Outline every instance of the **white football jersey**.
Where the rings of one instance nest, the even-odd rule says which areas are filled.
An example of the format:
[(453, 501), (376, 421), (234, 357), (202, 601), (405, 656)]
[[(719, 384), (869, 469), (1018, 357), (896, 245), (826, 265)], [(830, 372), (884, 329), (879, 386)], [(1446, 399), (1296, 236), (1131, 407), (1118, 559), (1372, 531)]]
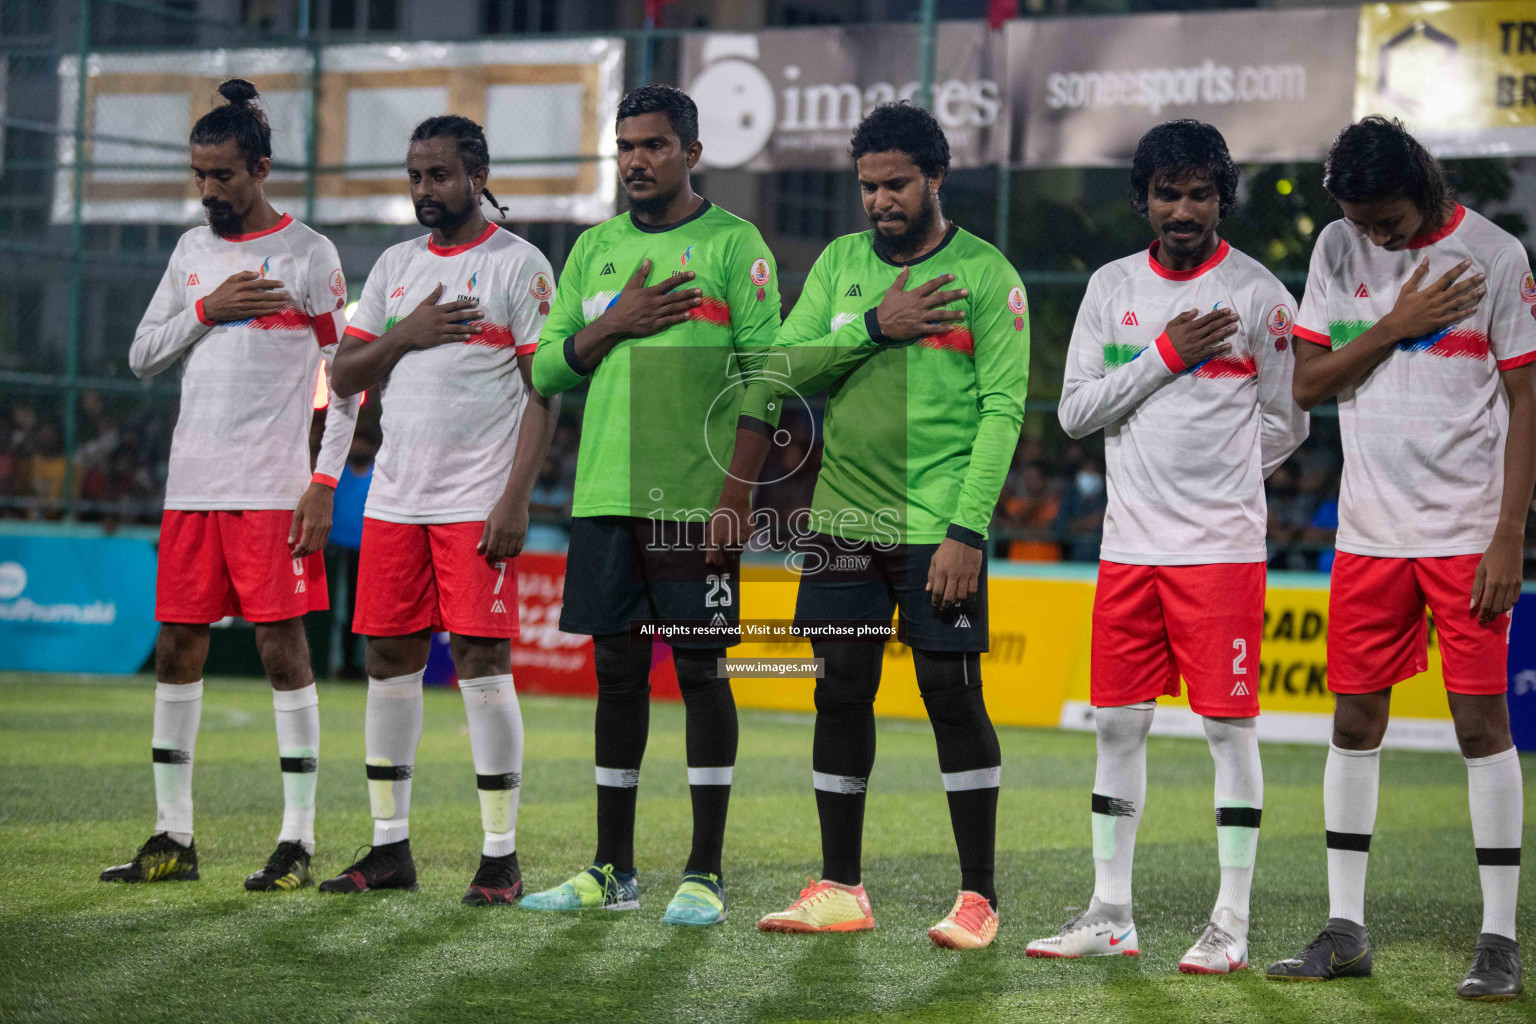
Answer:
[[(1092, 275), (1070, 341), (1059, 415), (1064, 429), (1074, 438), (1105, 430), (1107, 501), (1101, 558), (1127, 564), (1172, 565), (1266, 561), (1266, 507), (1263, 480), (1298, 447), (1308, 433), (1309, 417), (1292, 400), (1292, 297), (1263, 265), (1222, 242), (1211, 259), (1191, 271), (1172, 272), (1155, 260), (1156, 247), (1108, 264)], [(1227, 355), (1185, 368), (1166, 336), (1164, 327), (1180, 313), (1197, 309), (1202, 316), (1219, 307), (1238, 310), (1240, 328)]]
[(1487, 274), (1487, 294), (1472, 317), (1428, 336), (1404, 341), (1357, 385), (1337, 395), (1344, 455), (1337, 550), (1375, 557), (1427, 557), (1482, 553), (1493, 539), (1502, 494), (1504, 445), (1508, 413), (1500, 372), (1536, 361), (1536, 285), (1520, 242), (1478, 214), (1459, 206), (1443, 229), (1399, 252), (1384, 251), (1343, 218), (1323, 228), (1314, 250), (1296, 330), (1298, 339), (1336, 349), (1350, 343), (1392, 309), (1405, 282), (1422, 261), (1429, 259), (1427, 285), (1465, 259), (1473, 262), (1464, 276)]
[[(334, 486), (347, 457), (357, 413), (357, 398), (341, 399), (331, 391), (323, 442), (312, 473), (310, 463), (309, 435), (320, 366), (328, 369), (345, 323), (346, 286), (336, 249), (328, 239), (285, 214), (271, 229), (223, 239), (205, 225), (183, 234), (132, 342), (129, 364), (138, 377), (150, 377), (183, 360), (179, 416), (172, 437), (165, 505), (170, 510), (238, 510), (293, 509), (312, 480)], [(246, 270), (281, 282), (294, 303), (268, 316), (218, 324), (206, 318), (202, 301), (228, 278)]]
[(382, 441), (366, 505), (366, 516), (399, 523), (437, 523), (485, 520), (503, 492), (511, 469), (526, 395), (516, 356), (533, 353), (555, 292), (550, 263), (536, 247), (512, 233), (491, 224), (475, 242), (449, 248), (438, 247), (427, 235), (386, 249), (370, 273), (346, 333), (370, 343), (408, 315), (441, 283), (445, 286), (439, 304), (468, 299), (484, 311), (483, 332), (469, 341), (405, 352), (382, 385)]

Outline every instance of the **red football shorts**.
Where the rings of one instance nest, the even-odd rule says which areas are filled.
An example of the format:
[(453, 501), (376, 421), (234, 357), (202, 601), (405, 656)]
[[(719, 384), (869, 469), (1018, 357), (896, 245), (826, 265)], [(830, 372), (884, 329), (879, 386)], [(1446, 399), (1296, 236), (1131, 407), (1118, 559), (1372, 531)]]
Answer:
[(402, 524), (365, 517), (359, 560), (358, 590), (352, 628), (355, 633), (370, 636), (402, 636), (429, 628), (465, 636), (515, 639), (518, 635), (518, 609), (515, 559), (504, 559), (491, 566), (476, 550), (484, 531), (484, 521), (437, 524)]
[(1327, 688), (1336, 693), (1357, 694), (1382, 690), (1428, 669), (1428, 628), (1425, 615), (1426, 604), (1433, 617), (1442, 659), (1444, 683), (1448, 691), (1472, 695), (1493, 695), (1507, 692), (1510, 613), (1481, 625), (1469, 603), (1480, 554), (1417, 558), (1381, 558), (1338, 552), (1334, 561), (1329, 603)]
[(1258, 683), (1266, 578), (1263, 562), (1172, 566), (1143, 566), (1100, 561), (1095, 598), (1091, 655), (1091, 703), (1097, 707), (1122, 706), (1180, 694), (1180, 675), (1188, 682), (1191, 709), (1203, 716), (1252, 717), (1259, 714)]
[(323, 556), (319, 551), (303, 559), (292, 559), (288, 540), (294, 513), (288, 510), (204, 511), (165, 510), (162, 520), (157, 565), (156, 620), (173, 623), (213, 623), (227, 616), (239, 616), (251, 622), (266, 623), (294, 618), (329, 606)]

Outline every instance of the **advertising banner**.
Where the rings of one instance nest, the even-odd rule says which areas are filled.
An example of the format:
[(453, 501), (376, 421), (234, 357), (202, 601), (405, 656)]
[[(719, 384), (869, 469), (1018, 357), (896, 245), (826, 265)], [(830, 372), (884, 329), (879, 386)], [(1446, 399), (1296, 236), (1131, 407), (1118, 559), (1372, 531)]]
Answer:
[(159, 629), (154, 619), (155, 549), (149, 540), (119, 538), (0, 534), (0, 670), (129, 674), (138, 671), (151, 653)]
[(1380, 114), (1402, 119), (1437, 156), (1536, 154), (1536, 7), (1527, 0), (1491, 0), (1487, 2), (1438, 2), (1364, 5), (1359, 10), (1359, 25), (1355, 117)]
[[(339, 45), (312, 51), (294, 48), (91, 54), (86, 65), (85, 129), (98, 137), (86, 142), (82, 216), (89, 222), (194, 222), (202, 220), (202, 210), (187, 171), (187, 137), (194, 122), (217, 102), (216, 85), (230, 76), (249, 78), (259, 89), (273, 129), (274, 170), (266, 191), (279, 207), (302, 216), (311, 108), (317, 111), (315, 223), (415, 223), (403, 165), (410, 131), (426, 117), (453, 112), (484, 124), (493, 161), (488, 186), (514, 219), (596, 222), (613, 214), (616, 182), (612, 120), (622, 85), (622, 41), (595, 38), (550, 41)], [(55, 223), (72, 217), (75, 118), (79, 83), (77, 57), (60, 59), (58, 169), (52, 214)]]
[(1216, 125), (1238, 161), (1320, 160), (1336, 132), (1350, 121), (1357, 14), (1353, 8), (1152, 15), (1083, 19), (1048, 19), (1010, 22), (1007, 27), (1008, 95), (1012, 121), (1012, 162), (1030, 166), (1090, 166), (1128, 163), (1138, 139), (1154, 125), (1173, 118), (1194, 118)]
[[(695, 33), (684, 38), (680, 79), (699, 107), (703, 166), (764, 171), (798, 168), (847, 169), (849, 137), (861, 118), (878, 103), (917, 98), (918, 28), (913, 24), (883, 26), (773, 30), (749, 34)], [(1003, 115), (1003, 48), (997, 33), (989, 31), (984, 22), (943, 22), (937, 29), (931, 111), (947, 133), (954, 167), (974, 167), (996, 162), (1006, 157), (1006, 119)]]

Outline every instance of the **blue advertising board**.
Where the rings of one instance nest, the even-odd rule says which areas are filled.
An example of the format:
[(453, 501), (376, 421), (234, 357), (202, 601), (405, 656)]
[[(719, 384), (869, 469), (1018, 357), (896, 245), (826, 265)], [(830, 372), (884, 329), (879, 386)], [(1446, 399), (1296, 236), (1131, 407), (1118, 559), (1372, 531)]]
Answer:
[(1523, 751), (1536, 751), (1536, 595), (1527, 583), (1527, 589), (1519, 596), (1512, 618), (1508, 672), (1509, 684), (1508, 699), (1513, 737), (1517, 748)]
[(120, 537), (34, 534), (0, 534), (0, 670), (106, 673), (136, 673), (152, 651), (157, 633), (154, 611), (156, 552), (150, 540)]

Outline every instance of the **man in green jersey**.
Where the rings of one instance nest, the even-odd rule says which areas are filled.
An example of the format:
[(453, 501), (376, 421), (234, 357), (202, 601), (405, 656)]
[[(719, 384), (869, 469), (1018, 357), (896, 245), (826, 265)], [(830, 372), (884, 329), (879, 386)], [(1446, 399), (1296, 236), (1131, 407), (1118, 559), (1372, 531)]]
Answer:
[(549, 910), (636, 909), (638, 892), (633, 850), (636, 786), (646, 743), (653, 634), (669, 641), (686, 709), (688, 771), (694, 818), (693, 843), (681, 885), (663, 917), (668, 923), (706, 925), (725, 919), (721, 853), (738, 733), (730, 681), (716, 674), (717, 659), (739, 641), (738, 554), (707, 565), (704, 531), (731, 461), (744, 374), (755, 371), (775, 337), (780, 306), (773, 258), (756, 228), (695, 194), (689, 176), (702, 153), (695, 102), (675, 87), (652, 85), (627, 94), (617, 111), (618, 168), (632, 209), (583, 233), (568, 258), (533, 362), (533, 383), (546, 396), (591, 381), (584, 410), (560, 629), (593, 636), (598, 695), (595, 723), (598, 838), (595, 862), (558, 887), (525, 897), (523, 907)]
[(876, 746), (872, 705), (880, 676), (884, 644), (831, 639), (817, 630), (854, 621), (887, 625), (899, 606), (901, 639), (912, 648), (916, 676), (931, 720), (961, 864), (961, 891), (949, 915), (928, 932), (935, 943), (954, 949), (988, 946), (998, 929), (993, 871), (1000, 752), (982, 697), (979, 661), (988, 644), (984, 545), (991, 517), (1019, 436), (1027, 384), (1029, 336), (1025, 297), (1019, 277), (999, 251), (945, 219), (937, 196), (950, 164), (947, 139), (931, 114), (910, 104), (885, 104), (870, 112), (854, 133), (851, 148), (872, 230), (837, 239), (818, 258), (770, 358), (790, 365), (787, 376), (760, 375), (744, 400), (732, 476), (721, 505), (737, 509), (771, 442), (767, 425), (781, 395), (828, 390), (823, 460), (812, 508), (813, 534), (802, 544), (796, 620), (825, 669), (817, 683), (813, 775), (822, 834), (823, 872), (790, 907), (758, 922), (764, 931), (822, 932), (872, 929), (874, 921), (861, 880), (861, 846), (865, 793)]

